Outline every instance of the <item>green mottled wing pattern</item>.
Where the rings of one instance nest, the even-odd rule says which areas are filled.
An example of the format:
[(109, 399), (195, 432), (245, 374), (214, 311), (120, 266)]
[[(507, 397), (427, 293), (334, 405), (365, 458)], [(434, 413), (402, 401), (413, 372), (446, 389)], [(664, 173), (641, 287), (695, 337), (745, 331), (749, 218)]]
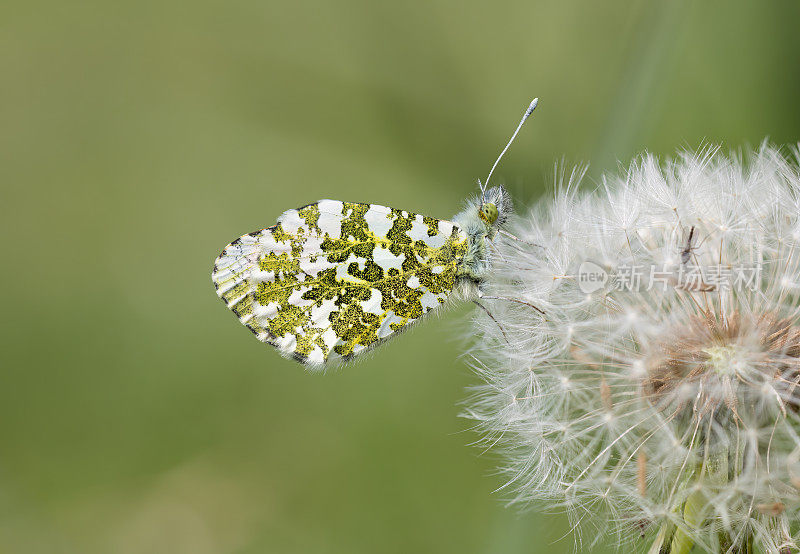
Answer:
[(212, 275), (218, 294), (243, 323), (261, 340), (278, 348), (282, 354), (311, 365), (320, 365), (338, 358), (346, 360), (382, 342), (443, 303), (455, 286), (461, 263), (468, 249), (468, 236), (454, 223), (377, 205), (324, 200), (299, 209), (284, 212), (275, 226), (243, 236), (226, 247), (216, 261)]

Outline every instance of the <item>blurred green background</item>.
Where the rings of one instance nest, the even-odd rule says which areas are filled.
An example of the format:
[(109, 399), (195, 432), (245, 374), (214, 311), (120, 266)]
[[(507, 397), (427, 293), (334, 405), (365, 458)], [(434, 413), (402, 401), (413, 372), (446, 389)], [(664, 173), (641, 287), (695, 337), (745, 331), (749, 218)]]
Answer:
[(554, 162), (589, 162), (593, 178), (644, 149), (664, 155), (711, 141), (733, 149), (769, 138), (780, 144), (800, 139), (800, 9), (796, 2), (468, 1), (371, 2), (362, 0), (61, 2), (9, 0), (0, 5), (0, 167), (4, 248), (2, 362), (0, 389), (0, 551), (15, 553), (511, 553), (572, 552), (573, 542), (565, 517), (506, 509), (495, 455), (467, 445), (477, 437), (458, 415), (465, 387), (478, 381), (459, 358), (467, 306), (428, 321), (355, 366), (315, 376), (254, 340), (217, 299), (210, 279), (211, 263), (224, 245), (241, 234), (271, 225), (282, 211), (325, 197), (379, 203), (446, 219), (487, 171), (533, 95), (542, 102), (497, 173), (523, 207), (551, 189)]

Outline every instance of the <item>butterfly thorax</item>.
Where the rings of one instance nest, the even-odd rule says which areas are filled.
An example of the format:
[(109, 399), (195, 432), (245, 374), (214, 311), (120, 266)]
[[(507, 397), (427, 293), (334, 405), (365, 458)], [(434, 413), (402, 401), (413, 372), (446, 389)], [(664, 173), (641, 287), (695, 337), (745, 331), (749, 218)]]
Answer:
[(465, 232), (468, 238), (468, 248), (457, 270), (458, 278), (465, 284), (472, 284), (472, 289), (477, 292), (491, 266), (490, 243), (495, 237), (498, 231), (505, 222), (513, 208), (508, 194), (503, 187), (493, 187), (484, 194), (468, 201), (467, 206), (453, 218), (454, 223)]

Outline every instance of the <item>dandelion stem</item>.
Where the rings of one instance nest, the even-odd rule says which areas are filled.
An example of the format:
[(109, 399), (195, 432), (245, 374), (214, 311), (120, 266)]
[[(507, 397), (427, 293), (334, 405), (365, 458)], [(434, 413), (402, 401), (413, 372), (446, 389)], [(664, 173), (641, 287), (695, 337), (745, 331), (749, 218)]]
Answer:
[(669, 554), (669, 545), (671, 544), (670, 540), (675, 530), (675, 526), (671, 522), (666, 522), (661, 527), (647, 554)]
[[(696, 531), (703, 523), (703, 513), (706, 502), (706, 498), (701, 488), (689, 495), (686, 501), (683, 510), (683, 520), (686, 526), (692, 531)], [(684, 529), (680, 526), (676, 531), (671, 544), (669, 554), (688, 554), (694, 545), (694, 541)]]

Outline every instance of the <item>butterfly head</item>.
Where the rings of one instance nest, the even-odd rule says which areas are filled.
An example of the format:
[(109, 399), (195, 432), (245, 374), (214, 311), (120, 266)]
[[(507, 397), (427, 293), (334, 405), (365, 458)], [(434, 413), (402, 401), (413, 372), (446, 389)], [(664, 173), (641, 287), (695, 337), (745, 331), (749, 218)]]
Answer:
[(499, 212), (495, 204), (491, 203), (485, 203), (480, 207), (479, 212), (479, 217), (485, 222), (490, 225), (492, 225), (498, 220)]
[(508, 215), (512, 212), (513, 208), (510, 196), (504, 187), (497, 186), (481, 192), (479, 202), (477, 206), (478, 210), (478, 216), (483, 223), (489, 228), (498, 228), (502, 226), (508, 218)]

